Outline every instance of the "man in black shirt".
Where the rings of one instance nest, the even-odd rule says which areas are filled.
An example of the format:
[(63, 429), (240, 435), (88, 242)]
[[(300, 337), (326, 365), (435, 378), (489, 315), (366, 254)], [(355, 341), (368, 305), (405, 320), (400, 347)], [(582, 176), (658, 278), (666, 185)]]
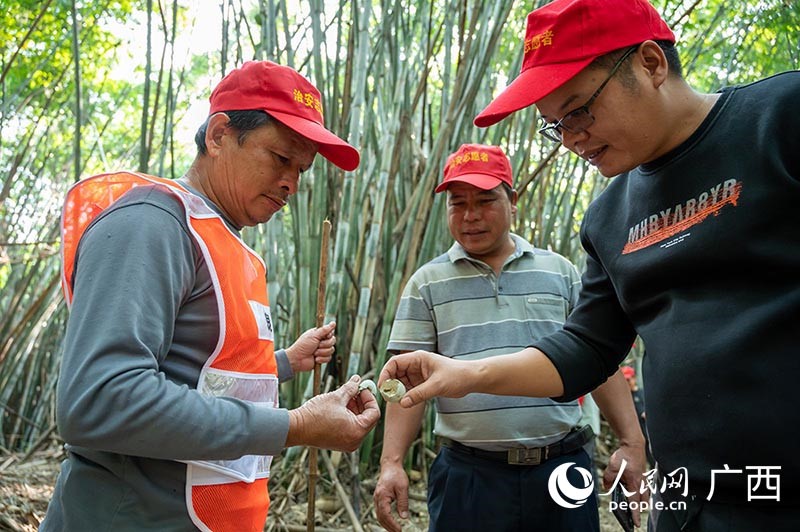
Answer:
[(798, 324), (800, 317), (800, 236), (800, 72), (789, 72), (714, 94), (696, 93), (683, 78), (671, 31), (646, 0), (557, 0), (529, 14), (521, 75), (476, 118), (475, 123), (485, 128), (521, 108), (535, 103), (545, 123), (539, 132), (592, 163), (605, 177), (616, 177), (586, 211), (580, 235), (588, 257), (579, 304), (561, 330), (518, 353), (477, 362), (455, 361), (420, 351), (391, 358), (380, 378), (398, 377), (413, 387), (400, 404), (411, 405), (436, 395), (457, 396), (472, 392), (541, 396), (567, 400), (588, 392), (614, 373), (638, 333), (649, 349), (645, 364), (648, 434), (662, 480), (685, 475), (686, 489), (655, 489), (667, 506), (657, 520), (658, 530), (800, 530), (800, 468), (795, 449), (800, 433), (795, 420), (793, 387), (800, 370)]

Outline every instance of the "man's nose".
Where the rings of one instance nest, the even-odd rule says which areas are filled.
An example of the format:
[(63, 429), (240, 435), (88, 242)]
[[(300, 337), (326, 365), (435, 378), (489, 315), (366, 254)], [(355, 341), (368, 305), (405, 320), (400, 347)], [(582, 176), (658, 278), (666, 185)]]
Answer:
[(468, 206), (465, 210), (464, 217), (464, 221), (472, 221), (477, 220), (481, 218), (481, 214), (480, 209), (477, 205)]
[(578, 152), (578, 143), (586, 139), (588, 135), (588, 133), (586, 129), (576, 133), (569, 131), (563, 128), (561, 132), (562, 143), (566, 148), (573, 152), (577, 154)]
[(297, 191), (299, 186), (300, 178), (300, 174), (299, 170), (290, 169), (286, 171), (282, 177), (281, 188), (286, 191), (290, 195), (294, 195)]

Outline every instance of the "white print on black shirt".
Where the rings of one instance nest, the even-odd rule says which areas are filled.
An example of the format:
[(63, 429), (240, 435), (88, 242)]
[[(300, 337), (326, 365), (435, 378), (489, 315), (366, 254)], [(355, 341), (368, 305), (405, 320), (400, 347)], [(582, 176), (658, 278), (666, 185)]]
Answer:
[(743, 184), (735, 179), (729, 179), (703, 192), (697, 197), (650, 215), (637, 224), (629, 228), (629, 234), (627, 242), (623, 249), (622, 255), (632, 253), (656, 244), (681, 233), (694, 226), (703, 222), (711, 215), (717, 216), (725, 205), (737, 206)]

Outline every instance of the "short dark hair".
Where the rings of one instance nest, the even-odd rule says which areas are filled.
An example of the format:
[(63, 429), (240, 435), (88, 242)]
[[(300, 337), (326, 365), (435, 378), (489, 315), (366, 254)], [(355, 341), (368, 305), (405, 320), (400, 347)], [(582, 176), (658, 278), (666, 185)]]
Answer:
[[(683, 77), (682, 65), (676, 48), (673, 42), (662, 40), (655, 41), (664, 53), (668, 63), (670, 74), (682, 79)], [(630, 47), (626, 47), (612, 51), (597, 58), (588, 66), (591, 68), (612, 69), (614, 65)], [(630, 63), (621, 64), (619, 71), (620, 79), (627, 87), (633, 84), (633, 77)]]
[(506, 193), (510, 202), (513, 198), (514, 190), (512, 186), (505, 182), (501, 182), (502, 187), (503, 189)]
[[(268, 113), (258, 110), (238, 110), (236, 111), (223, 111), (229, 118), (228, 125), (237, 130), (238, 134), (237, 140), (240, 146), (243, 144), (247, 134), (251, 131), (268, 124), (274, 120)], [(197, 148), (198, 154), (203, 155), (207, 154), (207, 147), (205, 143), (205, 138), (210, 116), (199, 128), (195, 135), (195, 141)]]

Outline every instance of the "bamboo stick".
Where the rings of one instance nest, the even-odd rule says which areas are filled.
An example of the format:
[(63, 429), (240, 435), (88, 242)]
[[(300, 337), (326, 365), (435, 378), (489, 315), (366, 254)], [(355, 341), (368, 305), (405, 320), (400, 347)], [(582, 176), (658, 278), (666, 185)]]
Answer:
[[(327, 219), (323, 221), (321, 235), (320, 263), (319, 267), (316, 318), (316, 327), (320, 327), (324, 324), (325, 312), (325, 292), (326, 286), (329, 240), (331, 229), (331, 223)], [(315, 508), (316, 486), (318, 474), (318, 465), (317, 461), (318, 449), (312, 447), (309, 451), (309, 475), (307, 521), (307, 530), (311, 532), (315, 531)], [(320, 380), (321, 368), (320, 364), (315, 364), (313, 378), (313, 397), (320, 393)]]

